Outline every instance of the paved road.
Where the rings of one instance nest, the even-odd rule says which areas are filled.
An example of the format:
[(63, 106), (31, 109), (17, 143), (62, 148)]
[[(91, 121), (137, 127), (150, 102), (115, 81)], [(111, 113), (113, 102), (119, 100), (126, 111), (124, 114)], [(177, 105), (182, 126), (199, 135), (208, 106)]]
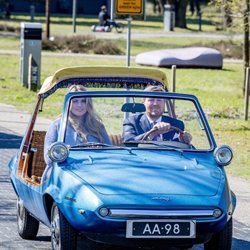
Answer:
[[(22, 240), (17, 233), (16, 218), (16, 211), (15, 206), (16, 202), (16, 198), (11, 186), (8, 175), (7, 164), (11, 157), (16, 153), (19, 146), (28, 121), (30, 116), (29, 114), (23, 113), (10, 106), (0, 103), (0, 250), (13, 249), (50, 249), (50, 234), (49, 229), (42, 225), (40, 227), (38, 234), (38, 236), (35, 241)], [(250, 201), (250, 182), (234, 177), (230, 177), (231, 188), (236, 192), (238, 203), (234, 218), (234, 227), (233, 250), (246, 250), (250, 249), (250, 217), (249, 213)], [(85, 245), (80, 241), (79, 249), (88, 249), (89, 245)], [(200, 250), (204, 248), (201, 246), (196, 246), (191, 250)], [(46, 124), (48, 120), (42, 120), (41, 125)]]

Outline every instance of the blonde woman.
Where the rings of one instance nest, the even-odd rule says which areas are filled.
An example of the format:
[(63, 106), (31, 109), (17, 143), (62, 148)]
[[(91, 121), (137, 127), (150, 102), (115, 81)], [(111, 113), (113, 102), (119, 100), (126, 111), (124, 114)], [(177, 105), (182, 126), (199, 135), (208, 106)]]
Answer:
[[(110, 144), (110, 140), (103, 124), (101, 120), (94, 110), (91, 98), (79, 97), (81, 98), (74, 98), (71, 102), (70, 110), (66, 133), (65, 138), (65, 143), (70, 145), (74, 145), (85, 142), (99, 142), (103, 143)], [(86, 91), (86, 88), (80, 85), (73, 85), (69, 90), (70, 92), (81, 91)]]
[[(91, 98), (80, 97), (78, 98), (73, 98), (70, 105), (70, 109), (67, 124), (66, 132), (64, 142), (69, 145), (75, 145), (88, 142), (98, 142), (107, 144), (111, 144), (108, 135), (104, 126), (101, 120), (94, 110)], [(57, 141), (60, 126), (61, 116), (50, 125), (45, 137), (44, 148), (44, 158), (47, 165), (42, 178), (42, 182), (46, 180), (50, 172), (51, 172), (52, 162), (48, 155), (48, 150), (51, 144)], [(88, 90), (80, 85), (73, 85), (69, 88), (69, 92), (86, 91)]]

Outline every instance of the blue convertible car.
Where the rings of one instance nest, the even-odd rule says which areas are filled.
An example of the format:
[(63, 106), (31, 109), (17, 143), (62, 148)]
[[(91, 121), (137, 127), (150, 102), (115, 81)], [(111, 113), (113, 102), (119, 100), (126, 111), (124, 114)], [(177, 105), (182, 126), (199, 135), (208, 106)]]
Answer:
[[(110, 67), (73, 67), (59, 70), (52, 76), (46, 79), (39, 92), (37, 102), (19, 151), (9, 163), (10, 178), (17, 197), (17, 222), (19, 235), (24, 239), (35, 239), (38, 232), (39, 224), (43, 223), (50, 228), (52, 249), (76, 249), (80, 234), (82, 240), (121, 246), (130, 246), (144, 248), (170, 246), (189, 248), (196, 244), (204, 244), (204, 249), (230, 250), (232, 241), (232, 217), (236, 204), (236, 198), (229, 186), (224, 167), (230, 163), (233, 156), (230, 147), (223, 145), (217, 145), (198, 99), (194, 95), (175, 93), (164, 91), (144, 91), (145, 86), (157, 86), (167, 90), (166, 75), (158, 69)], [(72, 123), (71, 108), (79, 102), (90, 105), (99, 121), (98, 126), (102, 128), (103, 140), (98, 140), (93, 136), (77, 139), (73, 138), (78, 127)], [(153, 102), (151, 112), (157, 114), (156, 106), (162, 104), (163, 112), (162, 117), (167, 121), (168, 131), (158, 134), (157, 138), (153, 136), (163, 128), (160, 126), (144, 131), (142, 121), (147, 109), (146, 102)], [(40, 115), (56, 119), (52, 143), (44, 147), (51, 128), (40, 122)], [(87, 87), (87, 91), (66, 92), (71, 85)], [(97, 125), (88, 121), (91, 131), (97, 131)], [(142, 118), (138, 123), (132, 123), (138, 117)], [(189, 140), (182, 140), (184, 135), (188, 135)], [(86, 125), (87, 121), (83, 121), (82, 126)]]

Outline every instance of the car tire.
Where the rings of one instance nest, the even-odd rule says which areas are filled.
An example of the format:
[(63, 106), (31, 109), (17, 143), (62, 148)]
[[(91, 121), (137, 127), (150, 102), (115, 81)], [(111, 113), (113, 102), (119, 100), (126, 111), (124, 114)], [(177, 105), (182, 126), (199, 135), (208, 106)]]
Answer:
[(96, 25), (92, 25), (91, 29), (94, 33), (96, 30)]
[(52, 249), (55, 250), (62, 249), (72, 250), (76, 249), (77, 243), (77, 234), (76, 232), (69, 223), (59, 209), (55, 203), (54, 203), (51, 210), (51, 241)]
[(208, 242), (204, 244), (204, 249), (207, 250), (231, 250), (232, 240), (232, 229), (233, 227), (232, 218), (231, 218), (226, 225), (224, 229), (220, 232), (212, 236), (212, 237)]
[(18, 232), (20, 236), (24, 239), (34, 240), (36, 237), (38, 232), (39, 226), (39, 221), (30, 215), (26, 208), (24, 207), (23, 202), (19, 197), (17, 200), (17, 220)]

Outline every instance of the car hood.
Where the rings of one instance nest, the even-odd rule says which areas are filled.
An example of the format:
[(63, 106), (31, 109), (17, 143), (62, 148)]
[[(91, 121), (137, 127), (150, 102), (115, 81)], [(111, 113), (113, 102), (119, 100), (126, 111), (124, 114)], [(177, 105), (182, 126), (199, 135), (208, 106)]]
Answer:
[(63, 165), (77, 176), (90, 185), (99, 193), (107, 195), (132, 194), (158, 194), (179, 195), (212, 196), (216, 195), (221, 179), (221, 169), (214, 164), (214, 160), (211, 154), (198, 154), (198, 156), (174, 151), (135, 150), (131, 153), (127, 151), (110, 150), (104, 151), (94, 150), (96, 151), (75, 151), (71, 152), (69, 157)]

